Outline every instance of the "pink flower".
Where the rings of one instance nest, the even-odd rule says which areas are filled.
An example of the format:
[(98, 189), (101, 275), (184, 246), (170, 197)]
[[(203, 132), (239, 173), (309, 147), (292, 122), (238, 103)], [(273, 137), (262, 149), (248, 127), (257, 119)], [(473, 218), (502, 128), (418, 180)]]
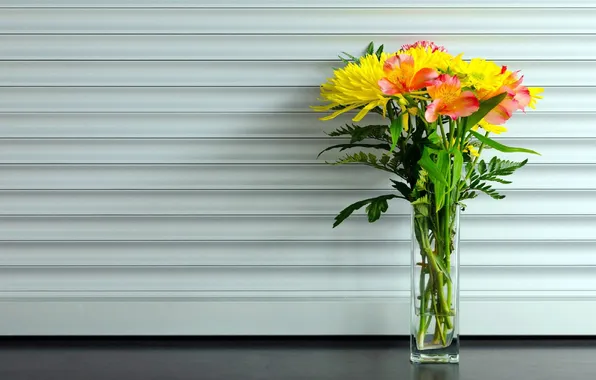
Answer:
[(398, 54), (386, 60), (383, 68), (386, 75), (386, 77), (379, 80), (378, 84), (385, 95), (391, 95), (402, 94), (421, 89), (431, 84), (439, 75), (437, 71), (431, 68), (423, 68), (416, 70), (413, 57), (407, 54)]
[(472, 91), (462, 91), (460, 80), (455, 76), (451, 76), (447, 74), (443, 74), (438, 77), (432, 85), (427, 87), (428, 92), (433, 101), (427, 108), (425, 115), (426, 120), (430, 122), (436, 121), (440, 115), (446, 115), (450, 117), (454, 120), (460, 117), (469, 116), (479, 109), (479, 101)]
[(530, 105), (532, 98), (529, 89), (522, 85), (523, 77), (518, 78), (516, 73), (510, 73), (509, 77), (506, 84), (497, 92), (502, 93), (506, 92), (507, 94), (503, 101), (487, 114), (485, 118), (489, 123), (499, 125), (505, 123), (513, 114), (517, 110), (525, 111), (525, 108)]
[(447, 49), (445, 47), (437, 45), (434, 42), (426, 40), (420, 40), (412, 44), (408, 44), (402, 45), (401, 49), (402, 51), (406, 51), (410, 49), (421, 47), (426, 49), (429, 48), (431, 49), (431, 52), (439, 51), (447, 53)]
[(490, 111), (484, 118), (488, 122), (491, 124), (500, 125), (506, 122), (512, 115), (514, 111), (518, 109), (519, 103), (513, 99), (506, 97), (503, 101)]

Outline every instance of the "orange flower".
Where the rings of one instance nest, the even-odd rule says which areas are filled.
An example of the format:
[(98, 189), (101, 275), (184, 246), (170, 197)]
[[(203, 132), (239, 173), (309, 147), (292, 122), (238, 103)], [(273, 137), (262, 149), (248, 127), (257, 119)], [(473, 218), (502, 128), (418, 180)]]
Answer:
[(425, 67), (417, 70), (415, 65), (414, 58), (408, 54), (398, 54), (386, 60), (383, 69), (387, 77), (381, 79), (378, 83), (382, 92), (386, 95), (393, 95), (402, 94), (421, 89), (431, 84), (439, 75), (437, 71), (431, 68)]
[(479, 102), (472, 91), (462, 91), (460, 80), (455, 76), (451, 76), (447, 74), (442, 74), (435, 80), (431, 86), (427, 87), (428, 92), (433, 101), (427, 108), (425, 115), (426, 120), (430, 122), (436, 121), (440, 115), (446, 115), (450, 117), (454, 120), (460, 117), (464, 117), (470, 115), (479, 109)]
[(517, 72), (506, 72), (506, 67), (504, 67), (503, 74), (507, 76), (502, 87), (493, 94), (495, 95), (506, 92), (507, 94), (503, 101), (487, 114), (485, 118), (489, 123), (499, 125), (505, 123), (512, 115), (517, 110), (525, 111), (525, 108), (532, 105), (533, 98), (530, 91), (527, 87), (522, 85), (523, 77), (517, 78)]

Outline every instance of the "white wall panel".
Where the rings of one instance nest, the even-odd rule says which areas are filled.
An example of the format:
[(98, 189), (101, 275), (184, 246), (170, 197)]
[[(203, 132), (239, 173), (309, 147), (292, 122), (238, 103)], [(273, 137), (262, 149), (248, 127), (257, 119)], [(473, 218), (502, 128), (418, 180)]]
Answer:
[[(152, 163), (175, 164), (210, 163), (236, 164), (273, 163), (279, 164), (331, 162), (353, 152), (363, 151), (381, 154), (382, 151), (367, 148), (325, 152), (317, 160), (317, 154), (331, 145), (350, 142), (348, 140), (324, 138), (315, 139), (145, 139), (0, 139), (0, 163), (101, 163)], [(509, 139), (499, 138), (500, 141), (512, 146), (523, 146), (538, 151), (542, 156), (531, 157), (532, 163), (557, 164), (596, 164), (596, 138), (585, 138), (565, 141), (564, 145), (557, 139)], [(511, 160), (522, 160), (530, 155), (521, 153), (508, 155)], [(486, 160), (500, 152), (486, 150)]]
[[(593, 21), (596, 16), (596, 9), (518, 9), (513, 12), (509, 9), (493, 9), (489, 12), (485, 9), (443, 9), (439, 18), (434, 8), (408, 9), (229, 9), (38, 9), (4, 9), (0, 14), (0, 22), (3, 26), (3, 33), (125, 34), (130, 33), (173, 34), (183, 33), (212, 34), (287, 34), (291, 33), (330, 34), (461, 34), (465, 33), (566, 34), (593, 33), (596, 29)], [(494, 22), (494, 20), (507, 20), (507, 22)], [(550, 24), (546, 30), (544, 24)]]
[[(0, 189), (13, 190), (31, 189), (35, 190), (50, 189), (96, 189), (109, 190), (146, 189), (194, 189), (217, 190), (252, 189), (256, 190), (287, 189), (390, 189), (389, 178), (382, 172), (377, 172), (361, 166), (345, 166), (333, 167), (323, 164), (305, 165), (184, 165), (150, 164), (126, 165), (122, 164), (100, 165), (75, 164), (71, 165), (41, 164), (0, 164)], [(541, 165), (529, 164), (510, 178), (515, 184), (507, 186), (501, 185), (494, 187), (501, 189), (548, 189), (589, 190), (594, 188), (596, 181), (596, 165), (586, 164), (554, 165)]]
[[(138, 215), (219, 215), (223, 214), (276, 215), (290, 214), (295, 215), (328, 215), (337, 213), (346, 206), (356, 201), (389, 193), (389, 190), (207, 190), (200, 191), (178, 190), (112, 191), (87, 190), (13, 191), (0, 190), (0, 215), (53, 215), (57, 214), (76, 215), (94, 214), (105, 215), (115, 214)], [(469, 206), (464, 214), (521, 215), (525, 214), (542, 215), (547, 209), (549, 214), (593, 214), (595, 211), (585, 206), (596, 201), (596, 191), (514, 190), (507, 188), (501, 193), (507, 196), (505, 200), (497, 201), (487, 197), (480, 197), (466, 202)], [(410, 212), (410, 204), (400, 199), (391, 200), (389, 214), (406, 214)], [(356, 213), (363, 213), (362, 209)]]
[[(6, 86), (181, 86), (317, 86), (329, 77), (333, 68), (340, 65), (339, 59), (332, 61), (189, 61), (8, 61), (0, 62), (0, 85)], [(505, 65), (514, 70), (521, 70), (525, 76), (524, 83), (530, 86), (596, 86), (596, 75), (592, 73), (596, 68), (596, 61), (499, 61), (498, 64)], [(241, 68), (243, 75), (229, 75)]]
[[(243, 113), (248, 112), (309, 112), (311, 106), (316, 104), (319, 93), (318, 87), (140, 87), (1, 87), (0, 92), (0, 112), (219, 112)], [(552, 112), (590, 112), (594, 110), (593, 105), (596, 100), (596, 87), (550, 87), (545, 90), (545, 99), (541, 103), (542, 107)], [(232, 108), (229, 103), (233, 97), (243, 101), (235, 101)]]
[(596, 51), (587, 47), (596, 45), (596, 34), (566, 35), (532, 35), (528, 34), (512, 35), (435, 35), (431, 34), (401, 35), (380, 34), (376, 35), (339, 35), (335, 34), (323, 35), (294, 34), (288, 35), (46, 35), (3, 35), (0, 41), (0, 53), (4, 59), (19, 60), (206, 60), (335, 60), (341, 51), (359, 54), (371, 41), (384, 42), (388, 51), (399, 49), (400, 45), (421, 39), (428, 39), (449, 47), (453, 52), (465, 52), (467, 57), (481, 56), (487, 59), (506, 60), (551, 60), (555, 59), (578, 60), (596, 60)]
[[(495, 3), (488, 0), (457, 0), (446, 3), (441, 0), (428, 0), (423, 3), (415, 0), (409, 0), (397, 2), (390, 0), (373, 0), (365, 3), (359, 0), (226, 0), (220, 1), (206, 0), (81, 0), (0, 0), (0, 6), (13, 7), (132, 7), (146, 8), (155, 7), (161, 8), (165, 7), (204, 8), (220, 7), (233, 8), (240, 7), (244, 8), (281, 7), (299, 8), (314, 7), (322, 7), (345, 8), (349, 7), (362, 8), (392, 7), (397, 8), (418, 8), (425, 7), (440, 8), (464, 7), (495, 8)], [(573, 0), (563, 3), (553, 0), (527, 0), (522, 3), (511, 0), (504, 0), (499, 2), (498, 6), (516, 8), (523, 7), (540, 8), (547, 7), (564, 8), (587, 7), (596, 7), (592, 0)]]
[[(7, 267), (24, 266), (118, 266), (232, 266), (236, 267), (301, 266), (409, 266), (410, 240), (374, 241), (316, 241), (312, 240), (292, 241), (129, 241), (47, 241), (0, 241), (0, 264)], [(569, 263), (582, 263), (574, 266), (596, 266), (596, 241), (567, 240), (561, 241), (544, 239), (540, 241), (528, 240), (461, 240), (461, 266), (523, 266), (530, 267), (538, 266), (570, 267)]]
[[(150, 113), (36, 113), (0, 113), (0, 138), (191, 138), (317, 138), (326, 137), (324, 131), (329, 132), (350, 122), (351, 116), (339, 117), (328, 123), (317, 120), (324, 114), (278, 112), (272, 113)], [(596, 123), (596, 112), (572, 113), (558, 113), (538, 111), (524, 114), (519, 113), (507, 122), (508, 131), (502, 138), (562, 138), (572, 136), (576, 138), (596, 138), (596, 129), (591, 126)], [(367, 118), (366, 123), (388, 123), (373, 115)]]
[[(407, 298), (354, 298), (347, 302), (345, 298), (318, 302), (308, 302), (289, 299), (224, 300), (212, 302), (190, 297), (186, 298), (186, 302), (170, 298), (153, 299), (133, 298), (134, 302), (124, 299), (106, 299), (99, 303), (92, 297), (66, 298), (45, 298), (43, 302), (34, 299), (24, 303), (21, 299), (7, 299), (4, 303), (4, 323), (0, 325), (0, 334), (9, 335), (16, 331), (25, 335), (45, 335), (49, 330), (59, 335), (86, 335), (91, 328), (96, 334), (119, 335), (289, 335), (384, 335), (389, 331), (406, 336), (409, 332), (409, 306)], [(591, 329), (591, 320), (574, 318), (574, 323), (565, 324), (565, 334), (552, 326), (560, 326), (566, 315), (552, 310), (586, 310), (596, 299), (589, 296), (573, 296), (524, 299), (502, 297), (497, 299), (485, 298), (473, 298), (461, 303), (461, 316), (462, 335), (484, 335), (488, 330), (497, 335), (585, 335), (585, 331)], [(240, 312), (244, 321), (255, 321), (247, 331), (246, 324), (237, 323), (237, 316)], [(44, 318), (43, 323), (37, 323), (40, 313)], [(536, 315), (540, 315), (541, 323), (536, 323)], [(370, 373), (379, 369), (375, 366), (371, 366)], [(288, 332), (288, 325), (297, 326)], [(278, 315), (288, 315), (281, 320)]]
[[(408, 266), (391, 267), (387, 266), (321, 267), (296, 266), (268, 267), (164, 267), (106, 267), (96, 266), (92, 267), (11, 267), (0, 270), (0, 286), (6, 293), (23, 292), (35, 292), (37, 288), (52, 293), (116, 292), (191, 292), (195, 294), (219, 292), (224, 296), (225, 292), (244, 293), (252, 291), (273, 293), (284, 292), (314, 293), (324, 288), (329, 294), (342, 292), (346, 295), (356, 295), (361, 292), (383, 292), (387, 297), (393, 292), (407, 293), (410, 285)], [(581, 278), (596, 275), (596, 267), (545, 267), (539, 268), (515, 267), (462, 267), (461, 285), (462, 291), (514, 291), (521, 288), (530, 291), (595, 291), (596, 287), (587, 289)]]
[[(0, 217), (0, 240), (273, 240), (370, 240), (405, 240), (410, 238), (410, 216), (386, 216), (374, 224), (368, 223), (365, 216), (355, 216), (337, 229), (331, 229), (332, 216), (316, 215), (308, 216), (304, 215), (270, 216), (255, 215), (201, 216), (78, 216), (6, 216)], [(505, 216), (465, 215), (463, 221), (467, 227), (461, 231), (461, 239), (530, 240), (552, 239), (591, 240), (596, 226), (596, 215), (509, 215)]]
[(507, 145), (530, 147), (543, 153), (512, 177), (513, 185), (497, 187), (507, 196), (503, 201), (481, 198), (469, 201), (462, 218), (462, 333), (483, 335), (550, 334), (568, 335), (596, 333), (588, 318), (581, 322), (568, 310), (596, 311), (596, 128), (596, 74), (596, 3), (587, 0), (506, 2), (473, 1), (303, 0), (173, 0), (0, 0), (0, 298), (2, 335), (167, 334), (243, 335), (358, 334), (408, 334), (409, 205), (396, 199), (381, 221), (370, 225), (362, 213), (332, 230), (333, 216), (350, 202), (391, 191), (386, 174), (361, 166), (332, 167), (323, 163), (334, 153), (315, 159), (318, 152), (334, 141), (323, 134), (349, 121), (349, 115), (325, 124), (308, 107), (316, 103), (318, 85), (330, 75), (341, 51), (357, 54), (372, 40), (392, 50), (418, 39), (431, 39), (469, 57), (482, 56), (523, 71), (527, 85), (546, 87), (538, 110), (518, 115), (508, 123), (509, 132), (499, 138)]

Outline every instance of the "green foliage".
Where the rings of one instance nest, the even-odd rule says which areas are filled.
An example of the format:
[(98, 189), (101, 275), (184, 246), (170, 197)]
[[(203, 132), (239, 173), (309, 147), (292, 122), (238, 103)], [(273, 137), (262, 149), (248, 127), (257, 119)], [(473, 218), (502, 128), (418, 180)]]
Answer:
[(393, 120), (390, 126), (391, 141), (391, 145), (390, 152), (393, 152), (396, 146), (403, 129), (403, 122), (402, 124), (403, 118), (401, 117), (397, 117), (397, 118)]
[(427, 195), (425, 195), (411, 202), (412, 205), (415, 209), (415, 216), (417, 217), (421, 217), (428, 218), (431, 212), (431, 204), (429, 200)]
[(475, 131), (470, 131), (470, 133), (482, 143), (493, 148), (502, 152), (509, 153), (519, 152), (540, 155), (538, 152), (529, 149), (523, 148), (512, 147), (506, 146), (498, 142)]
[(486, 100), (480, 103), (480, 107), (476, 112), (471, 115), (467, 117), (467, 131), (473, 127), (477, 124), (493, 109), (506, 97), (507, 93), (502, 93)]
[(376, 56), (380, 58), (382, 54), (384, 49), (384, 45), (382, 43), (377, 49), (375, 53)]
[(386, 150), (388, 151), (390, 149), (390, 145), (386, 143), (373, 144), (365, 143), (347, 143), (343, 144), (339, 144), (328, 147), (319, 153), (318, 157), (325, 152), (334, 149), (338, 149), (342, 151), (353, 148), (368, 148)]
[(377, 197), (371, 198), (356, 202), (345, 208), (335, 217), (335, 221), (333, 225), (333, 229), (340, 224), (355, 211), (366, 205), (366, 212), (368, 216), (368, 221), (372, 223), (379, 219), (382, 213), (386, 212), (388, 209), (388, 200), (395, 198), (401, 198), (395, 194), (388, 194)]
[(410, 199), (411, 194), (411, 190), (409, 186), (406, 183), (398, 181), (391, 179), (390, 181), (393, 183), (392, 187), (402, 194), (405, 199)]
[(434, 184), (437, 185), (447, 186), (447, 182), (439, 166), (433, 160), (430, 155), (432, 150), (427, 147), (424, 150), (421, 158), (418, 163), (424, 170), (428, 173), (429, 177)]
[(372, 55), (374, 52), (374, 42), (371, 41), (367, 47), (365, 51), (365, 54), (368, 55)]
[(387, 132), (389, 128), (387, 125), (375, 125), (359, 126), (354, 124), (350, 125), (347, 124), (343, 127), (341, 127), (332, 132), (331, 132), (326, 135), (333, 137), (350, 136), (350, 143), (356, 143), (362, 141), (366, 139), (374, 139), (382, 141), (389, 143), (391, 141), (388, 136)]
[[(477, 190), (485, 193), (495, 199), (503, 199), (505, 196), (499, 193), (490, 185), (485, 182), (495, 182), (503, 184), (508, 184), (512, 182), (500, 177), (512, 175), (517, 169), (522, 167), (527, 163), (527, 159), (520, 162), (506, 160), (502, 160), (494, 156), (488, 163), (483, 160), (479, 161), (476, 167), (472, 169), (473, 171), (470, 177), (470, 184), (467, 190)], [(460, 200), (476, 197), (469, 194), (469, 191), (465, 191), (460, 198)]]
[[(374, 42), (371, 41), (367, 47), (364, 52), (364, 55), (370, 55), (374, 54), (378, 57), (380, 58), (382, 54), (384, 49), (384, 45), (380, 45), (375, 52)], [(359, 57), (356, 57), (352, 55), (345, 52), (341, 53), (345, 56), (338, 56), (340, 60), (346, 64), (351, 62), (358, 63), (359, 63), (360, 59)]]
[(377, 169), (386, 171), (393, 174), (395, 173), (397, 162), (394, 158), (386, 154), (382, 155), (380, 159), (375, 155), (371, 153), (358, 152), (353, 154), (348, 154), (336, 161), (332, 163), (333, 165), (348, 164), (350, 163), (353, 164), (357, 163), (366, 165)]

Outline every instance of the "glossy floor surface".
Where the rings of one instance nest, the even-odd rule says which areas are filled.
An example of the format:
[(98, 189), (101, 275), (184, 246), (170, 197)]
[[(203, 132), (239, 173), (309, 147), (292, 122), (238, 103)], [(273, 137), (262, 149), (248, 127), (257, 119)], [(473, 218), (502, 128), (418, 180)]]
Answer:
[(596, 379), (596, 339), (566, 340), (527, 339), (521, 340), (496, 340), (462, 339), (461, 360), (460, 365), (413, 365), (409, 363), (408, 342), (402, 338), (388, 339), (298, 339), (294, 338), (258, 339), (147, 339), (51, 339), (0, 339), (0, 380), (66, 380), (70, 379), (93, 380), (97, 379), (156, 380), (200, 379), (243, 380), (289, 379), (320, 380), (400, 380), (404, 379), (447, 380), (455, 379), (478, 380), (508, 379), (521, 380), (580, 379)]

